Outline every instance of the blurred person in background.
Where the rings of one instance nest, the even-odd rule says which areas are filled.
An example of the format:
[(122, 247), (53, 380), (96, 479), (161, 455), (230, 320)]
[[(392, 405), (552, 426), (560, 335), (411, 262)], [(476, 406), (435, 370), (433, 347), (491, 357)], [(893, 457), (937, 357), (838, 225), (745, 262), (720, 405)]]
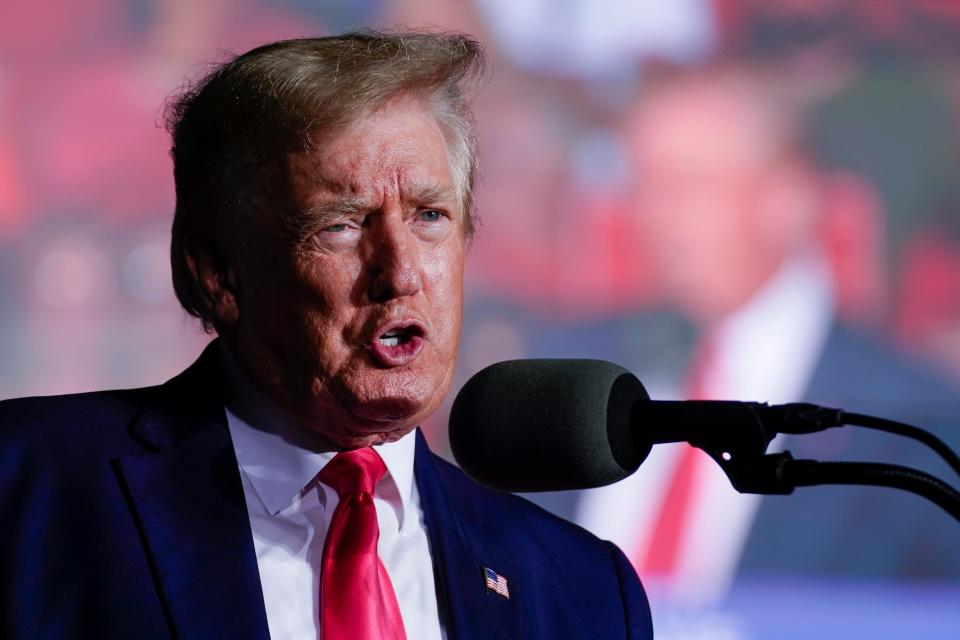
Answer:
[(947, 368), (960, 382), (960, 212), (953, 208), (951, 215), (916, 236), (906, 248), (903, 262), (904, 266), (897, 284), (897, 308), (896, 329), (899, 340)]
[[(691, 320), (699, 336), (686, 376), (674, 384), (673, 397), (782, 403), (802, 400), (901, 420), (933, 431), (957, 449), (960, 396), (939, 375), (899, 354), (865, 332), (839, 321), (830, 233), (840, 219), (861, 221), (859, 241), (878, 246), (880, 206), (875, 190), (865, 180), (825, 170), (806, 146), (805, 115), (777, 78), (762, 69), (730, 64), (672, 73), (655, 81), (628, 113), (624, 137), (630, 170), (630, 203), (636, 231), (651, 255), (664, 303)], [(577, 522), (626, 549), (641, 575), (664, 586), (678, 603), (713, 604), (724, 595), (737, 573), (818, 577), (948, 579), (960, 577), (960, 547), (952, 518), (917, 496), (876, 488), (833, 487), (803, 488), (786, 498), (738, 495), (718, 466), (699, 450), (685, 446), (657, 447), (638, 474), (614, 486), (581, 494), (575, 509)], [(798, 458), (881, 461), (943, 471), (921, 446), (851, 428), (775, 442), (773, 448), (787, 448)], [(623, 323), (600, 337), (574, 333), (541, 350), (554, 356), (583, 355), (610, 358), (643, 375), (650, 363), (625, 361), (636, 332)], [(880, 246), (855, 247), (859, 256), (875, 256)]]

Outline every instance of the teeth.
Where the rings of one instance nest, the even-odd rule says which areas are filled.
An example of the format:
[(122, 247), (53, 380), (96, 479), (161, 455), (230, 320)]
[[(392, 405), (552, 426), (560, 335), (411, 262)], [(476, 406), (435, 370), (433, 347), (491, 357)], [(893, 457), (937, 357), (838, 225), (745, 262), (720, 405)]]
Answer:
[(381, 335), (378, 339), (383, 346), (390, 347), (394, 347), (411, 340), (413, 336), (413, 327), (400, 326), (389, 330)]

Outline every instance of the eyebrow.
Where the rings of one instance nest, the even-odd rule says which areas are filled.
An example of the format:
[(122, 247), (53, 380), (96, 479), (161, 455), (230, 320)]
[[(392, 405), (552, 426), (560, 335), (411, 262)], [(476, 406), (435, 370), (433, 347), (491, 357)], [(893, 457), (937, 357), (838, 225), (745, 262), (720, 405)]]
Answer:
[(362, 210), (371, 208), (368, 199), (356, 197), (347, 197), (329, 201), (324, 201), (298, 211), (298, 217), (300, 224), (302, 237), (307, 237), (329, 225), (336, 220), (351, 216)]
[[(297, 220), (300, 238), (305, 239), (339, 219), (347, 218), (363, 210), (369, 210), (375, 208), (367, 198), (359, 197), (340, 197), (334, 200), (323, 201), (297, 211)], [(420, 206), (443, 201), (456, 202), (454, 190), (450, 187), (435, 183), (412, 183), (407, 190), (411, 195), (404, 199)]]
[(412, 184), (410, 190), (412, 194), (411, 200), (420, 204), (449, 200), (455, 201), (455, 194), (452, 188), (440, 184), (418, 183)]

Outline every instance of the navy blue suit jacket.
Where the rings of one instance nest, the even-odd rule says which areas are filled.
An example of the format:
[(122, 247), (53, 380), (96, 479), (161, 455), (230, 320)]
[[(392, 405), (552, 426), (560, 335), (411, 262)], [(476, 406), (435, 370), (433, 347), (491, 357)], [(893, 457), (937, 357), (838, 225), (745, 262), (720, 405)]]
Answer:
[[(0, 402), (0, 637), (11, 639), (83, 637), (96, 638), (268, 638), (268, 631), (256, 560), (239, 473), (222, 407), (217, 359), (210, 349), (190, 369), (160, 387)], [(480, 487), (431, 452), (418, 433), (414, 468), (432, 551), (441, 616), (449, 638), (652, 638), (649, 606), (637, 576), (619, 549), (519, 498)], [(481, 568), (487, 567), (508, 579), (510, 599), (486, 590)]]

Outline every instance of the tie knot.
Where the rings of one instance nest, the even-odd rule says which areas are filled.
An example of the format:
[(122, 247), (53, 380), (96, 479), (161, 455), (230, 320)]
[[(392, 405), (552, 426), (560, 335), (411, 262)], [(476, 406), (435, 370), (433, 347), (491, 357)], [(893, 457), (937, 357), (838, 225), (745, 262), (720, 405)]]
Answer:
[(341, 499), (346, 495), (362, 493), (373, 494), (376, 483), (382, 478), (386, 471), (386, 467), (380, 456), (371, 447), (367, 447), (338, 453), (320, 472), (318, 476), (321, 482), (333, 488)]

